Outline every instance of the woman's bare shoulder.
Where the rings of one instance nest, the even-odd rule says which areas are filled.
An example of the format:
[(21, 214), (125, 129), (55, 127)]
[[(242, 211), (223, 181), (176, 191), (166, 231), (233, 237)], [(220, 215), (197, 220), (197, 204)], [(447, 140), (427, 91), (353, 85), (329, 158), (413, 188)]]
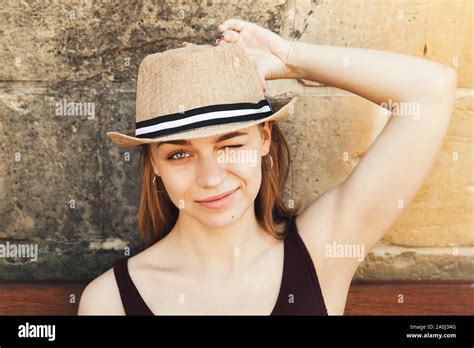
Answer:
[(81, 296), (78, 312), (78, 315), (125, 315), (114, 273), (113, 268), (111, 268), (89, 283), (84, 290)]
[[(112, 267), (89, 283), (83, 291), (79, 305), (78, 315), (125, 315), (125, 313), (121, 299), (113, 268)], [(142, 251), (135, 255), (128, 258), (128, 268), (136, 279), (143, 273), (142, 270), (156, 263), (156, 260), (163, 260), (159, 257), (162, 253), (164, 239), (156, 243), (152, 246)], [(156, 254), (158, 247), (160, 251)]]

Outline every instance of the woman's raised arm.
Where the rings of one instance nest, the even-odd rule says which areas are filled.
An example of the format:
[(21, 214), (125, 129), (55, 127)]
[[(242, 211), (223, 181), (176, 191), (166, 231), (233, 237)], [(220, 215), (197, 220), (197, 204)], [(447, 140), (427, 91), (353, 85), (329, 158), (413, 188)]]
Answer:
[(440, 149), (450, 121), (455, 98), (457, 76), (454, 69), (425, 59), (389, 52), (358, 48), (352, 48), (317, 45), (301, 42), (294, 42), (291, 47), (287, 63), (292, 78), (302, 78), (320, 82), (340, 88), (356, 94), (392, 111), (392, 114), (381, 133), (346, 180), (339, 185), (335, 202), (333, 221), (333, 238), (340, 243), (361, 244), (365, 246), (365, 255), (382, 238), (385, 233), (407, 207), (421, 187), (433, 164)]
[[(332, 202), (329, 236), (314, 238), (319, 241), (363, 245), (366, 255), (407, 207), (421, 187), (439, 152), (450, 121), (454, 103), (457, 79), (455, 69), (425, 59), (389, 52), (369, 49), (328, 46), (300, 42), (280, 41), (262, 43), (265, 38), (272, 39), (265, 28), (251, 26), (253, 36), (238, 37), (239, 29), (244, 30), (249, 26), (247, 22), (231, 19), (223, 23), (226, 36), (243, 46), (256, 61), (260, 56), (271, 55), (278, 57), (286, 67), (278, 69), (282, 75), (276, 78), (299, 78), (316, 81), (352, 92), (392, 111), (392, 115), (379, 136), (345, 181), (326, 193), (325, 201)], [(316, 199), (302, 214), (307, 221), (316, 217), (320, 207)], [(352, 258), (348, 263), (355, 272), (359, 262)], [(316, 254), (320, 255), (324, 245), (318, 244)], [(260, 71), (271, 74), (260, 66)]]

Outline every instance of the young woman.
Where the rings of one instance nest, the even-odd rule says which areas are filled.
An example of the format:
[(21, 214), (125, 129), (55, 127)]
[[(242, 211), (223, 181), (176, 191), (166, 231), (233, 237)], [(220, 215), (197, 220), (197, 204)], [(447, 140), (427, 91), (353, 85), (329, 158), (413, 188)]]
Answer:
[[(142, 146), (145, 172), (140, 215), (142, 237), (152, 245), (139, 254), (120, 262), (88, 285), (81, 298), (78, 314), (287, 314), (342, 315), (352, 277), (361, 260), (361, 255), (328, 256), (325, 252), (330, 245), (359, 246), (365, 256), (403, 212), (422, 185), (439, 151), (451, 118), (458, 75), (452, 68), (420, 58), (368, 49), (327, 46), (287, 40), (255, 24), (230, 18), (217, 27), (222, 34), (216, 46), (237, 45), (244, 50), (266, 91), (265, 79), (303, 79), (316, 81), (352, 92), (382, 106), (388, 102), (393, 113), (380, 135), (346, 180), (327, 191), (306, 207), (291, 209), (282, 200), (282, 192), (288, 172), (289, 158), (284, 135), (275, 122), (266, 122), (225, 134)], [(257, 165), (225, 166), (217, 160), (216, 149), (253, 149), (259, 154)], [(407, 118), (396, 105), (413, 102), (418, 113)], [(156, 174), (158, 193), (145, 181)]]

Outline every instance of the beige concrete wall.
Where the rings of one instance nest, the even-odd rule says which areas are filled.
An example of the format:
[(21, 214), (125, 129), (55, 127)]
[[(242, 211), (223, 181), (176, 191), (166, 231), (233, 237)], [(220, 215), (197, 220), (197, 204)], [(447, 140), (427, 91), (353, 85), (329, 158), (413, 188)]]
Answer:
[[(135, 177), (136, 152), (115, 147), (105, 136), (107, 130), (133, 127), (136, 80), (139, 63), (148, 54), (177, 47), (184, 41), (200, 44), (212, 44), (217, 36), (216, 25), (227, 18), (236, 17), (260, 24), (288, 38), (314, 43), (386, 50), (427, 58), (455, 67), (458, 73), (458, 89), (453, 119), (440, 154), (425, 183), (414, 201), (358, 270), (355, 279), (472, 279), (474, 267), (473, 174), (473, 33), (472, 1), (294, 1), (203, 1), (199, 2), (151, 1), (5, 1), (0, 12), (1, 33), (0, 38), (0, 135), (0, 242), (30, 241), (40, 245), (41, 259), (35, 264), (0, 260), (0, 268), (4, 278), (21, 279), (85, 279), (100, 274), (130, 246), (133, 252), (139, 249), (136, 214), (139, 190), (127, 176)], [(299, 122), (283, 121), (283, 127), (288, 134), (294, 159), (294, 167), (286, 192), (308, 203), (347, 177), (383, 128), (388, 118), (381, 115), (378, 106), (350, 93), (309, 81), (281, 80), (269, 82), (268, 95), (277, 106), (293, 96), (301, 97), (295, 115)], [(69, 101), (94, 102), (96, 107), (96, 118), (76, 117), (62, 118), (55, 115), (54, 104), (65, 97)], [(343, 161), (343, 152), (349, 153), (349, 161)]]

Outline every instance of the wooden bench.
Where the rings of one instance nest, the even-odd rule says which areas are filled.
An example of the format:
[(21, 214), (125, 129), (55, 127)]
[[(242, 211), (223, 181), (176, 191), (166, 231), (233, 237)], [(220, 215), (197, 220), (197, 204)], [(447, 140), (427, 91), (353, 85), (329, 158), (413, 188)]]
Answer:
[[(380, 282), (357, 282), (352, 284), (348, 296), (345, 315), (474, 315), (474, 280), (472, 281), (416, 281)], [(0, 315), (76, 315), (81, 294), (88, 282), (26, 282), (0, 281)]]

